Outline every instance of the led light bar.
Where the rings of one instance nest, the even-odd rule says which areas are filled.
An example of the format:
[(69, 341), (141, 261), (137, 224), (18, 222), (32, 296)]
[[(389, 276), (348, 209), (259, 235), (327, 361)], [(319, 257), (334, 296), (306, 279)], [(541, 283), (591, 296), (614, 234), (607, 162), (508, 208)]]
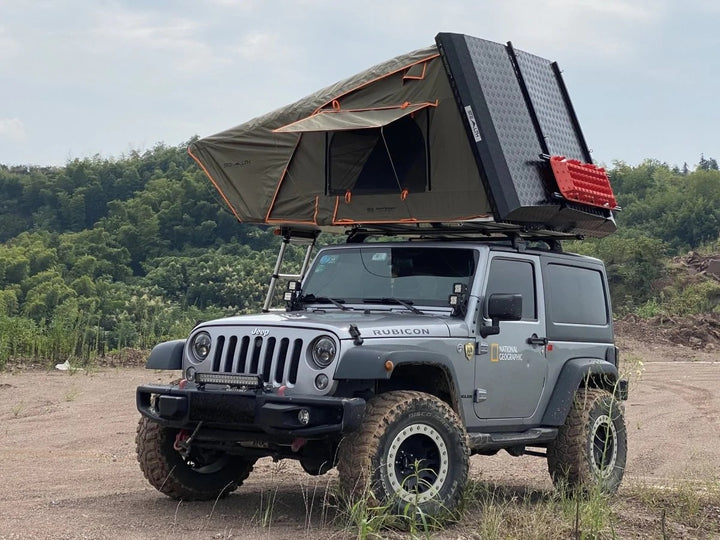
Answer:
[(220, 384), (238, 387), (259, 388), (262, 386), (262, 381), (260, 377), (255, 375), (229, 374), (225, 373), (196, 373), (195, 378), (195, 382), (198, 384)]

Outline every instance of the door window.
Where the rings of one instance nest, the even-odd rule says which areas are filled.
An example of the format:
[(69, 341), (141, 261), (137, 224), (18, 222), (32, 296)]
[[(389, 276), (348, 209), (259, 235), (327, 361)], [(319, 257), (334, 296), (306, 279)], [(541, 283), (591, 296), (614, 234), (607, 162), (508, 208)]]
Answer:
[(486, 298), (493, 294), (521, 294), (523, 310), (522, 320), (537, 320), (536, 297), (536, 289), (534, 267), (532, 263), (528, 261), (514, 259), (494, 258), (491, 263), (486, 293)]

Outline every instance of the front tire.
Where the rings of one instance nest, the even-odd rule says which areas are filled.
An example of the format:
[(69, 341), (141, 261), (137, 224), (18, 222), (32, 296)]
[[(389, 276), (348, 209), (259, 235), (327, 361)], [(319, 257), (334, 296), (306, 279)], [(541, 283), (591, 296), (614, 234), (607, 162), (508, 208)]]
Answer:
[(547, 456), (549, 472), (556, 486), (565, 486), (571, 489), (591, 490), (596, 488), (605, 493), (611, 494), (617, 491), (624, 475), (627, 453), (627, 436), (622, 406), (609, 392), (595, 388), (582, 388), (577, 392), (571, 409), (564, 424), (560, 429), (557, 439), (548, 446)]
[(137, 458), (144, 475), (151, 485), (164, 494), (177, 500), (211, 500), (225, 496), (239, 487), (252, 470), (256, 459), (247, 459), (217, 451), (204, 452), (192, 450), (187, 460), (174, 447), (179, 430), (164, 427), (142, 416), (138, 425), (136, 439)]
[(340, 446), (338, 461), (341, 489), (352, 498), (364, 497), (388, 507), (392, 512), (413, 518), (420, 513), (439, 518), (456, 507), (460, 500), (467, 480), (469, 463), (468, 438), (459, 417), (446, 403), (431, 395), (412, 391), (394, 391), (374, 397), (368, 402), (362, 426), (344, 439)]

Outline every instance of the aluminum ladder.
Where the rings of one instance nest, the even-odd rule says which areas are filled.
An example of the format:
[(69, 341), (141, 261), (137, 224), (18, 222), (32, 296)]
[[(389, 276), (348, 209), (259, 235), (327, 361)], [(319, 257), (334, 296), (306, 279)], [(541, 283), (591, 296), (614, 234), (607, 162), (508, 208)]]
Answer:
[[(282, 237), (282, 241), (270, 281), (266, 298), (262, 310), (264, 312), (271, 312), (286, 311), (285, 308), (271, 308), (272, 302), (276, 289), (279, 280), (302, 280), (308, 268), (316, 241), (320, 231), (316, 230), (293, 229), (288, 227), (282, 227), (274, 232)], [(303, 262), (299, 274), (281, 273), (281, 269), (287, 248), (290, 243), (297, 245), (306, 245), (306, 250)]]

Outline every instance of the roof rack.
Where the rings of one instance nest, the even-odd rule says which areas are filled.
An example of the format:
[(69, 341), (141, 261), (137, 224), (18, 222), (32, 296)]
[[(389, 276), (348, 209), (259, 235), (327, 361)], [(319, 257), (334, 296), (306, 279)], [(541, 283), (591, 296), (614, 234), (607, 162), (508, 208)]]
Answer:
[(548, 243), (553, 250), (563, 240), (581, 240), (585, 237), (579, 234), (543, 229), (535, 229), (525, 226), (493, 222), (474, 222), (464, 221), (451, 223), (432, 223), (365, 225), (353, 226), (346, 231), (347, 237), (347, 243), (361, 243), (370, 237), (399, 236), (421, 240), (460, 240), (509, 241), (514, 244), (520, 241), (535, 241)]

